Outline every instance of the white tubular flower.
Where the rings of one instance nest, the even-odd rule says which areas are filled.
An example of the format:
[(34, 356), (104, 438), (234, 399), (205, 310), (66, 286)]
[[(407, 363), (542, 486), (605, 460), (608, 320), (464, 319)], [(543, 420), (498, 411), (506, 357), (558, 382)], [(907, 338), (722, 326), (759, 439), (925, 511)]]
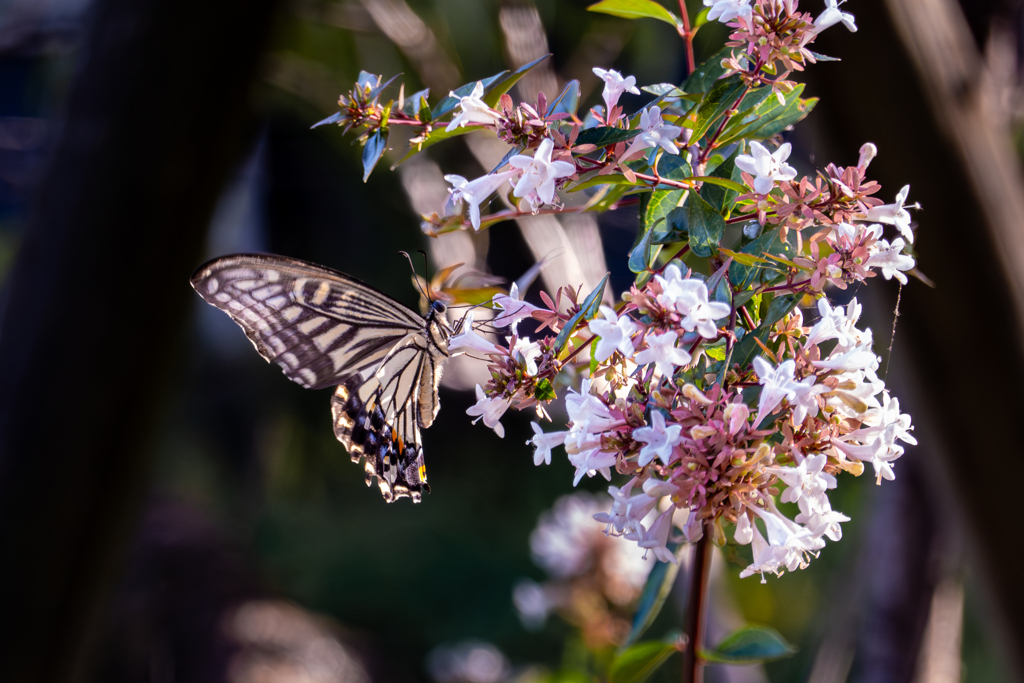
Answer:
[[(460, 97), (460, 105), (461, 110), (446, 127), (446, 132), (450, 132), (468, 124), (494, 124), (501, 119), (501, 114), (487, 106), (482, 100), (484, 89), (482, 82), (478, 81), (471, 93), (467, 96)], [(454, 92), (450, 92), (450, 97), (458, 97)]]
[(657, 456), (665, 465), (669, 464), (674, 446), (681, 442), (682, 425), (675, 424), (667, 427), (665, 418), (659, 410), (652, 410), (651, 425), (635, 429), (633, 433), (634, 440), (644, 443), (637, 462), (641, 466), (645, 466)]
[(617, 103), (621, 95), (625, 92), (639, 95), (640, 91), (636, 87), (636, 80), (634, 76), (623, 77), (621, 73), (615, 70), (607, 70), (595, 67), (592, 72), (605, 82), (602, 96), (606, 106), (606, 117)]
[(795, 379), (795, 361), (791, 359), (783, 361), (776, 369), (762, 357), (758, 356), (753, 359), (754, 370), (763, 386), (759, 401), (758, 413), (754, 421), (755, 427), (786, 398), (791, 402), (796, 401), (797, 397), (809, 391), (814, 382), (814, 377), (808, 377), (798, 382)]
[(797, 173), (794, 168), (785, 163), (791, 152), (791, 143), (784, 143), (773, 153), (769, 152), (765, 147), (754, 140), (750, 144), (752, 155), (740, 155), (736, 157), (735, 165), (755, 177), (753, 189), (760, 194), (767, 194), (773, 189), (776, 181), (794, 179)]
[(804, 348), (832, 339), (836, 339), (840, 348), (845, 349), (855, 346), (864, 334), (855, 326), (860, 316), (862, 308), (856, 298), (852, 299), (844, 310), (841, 306), (832, 307), (825, 297), (819, 299), (817, 305), (821, 318), (812, 328), (804, 343)]
[(866, 344), (858, 346), (845, 350), (837, 346), (827, 359), (812, 361), (812, 364), (816, 367), (847, 372), (853, 372), (870, 369), (875, 372), (879, 365), (879, 357), (873, 352), (870, 341)]
[(511, 349), (512, 353), (520, 353), (523, 357), (526, 374), (529, 376), (536, 376), (538, 371), (536, 361), (542, 354), (540, 343), (536, 341), (530, 341), (527, 337), (522, 337), (517, 339), (513, 348)]
[(511, 399), (496, 397), (488, 398), (482, 388), (477, 383), (476, 390), (477, 403), (466, 410), (467, 415), (479, 418), (474, 423), (482, 419), (485, 425), (493, 430), (500, 438), (504, 438), (504, 429), (499, 420), (511, 404)]
[(860, 154), (858, 163), (858, 167), (862, 170), (866, 170), (871, 162), (877, 155), (878, 151), (876, 146), (872, 143), (869, 142), (862, 145), (859, 151)]
[(662, 293), (657, 295), (657, 301), (663, 306), (667, 308), (675, 308), (684, 296), (682, 283), (688, 281), (682, 277), (681, 269), (674, 264), (669, 264), (664, 270), (662, 275), (656, 275), (655, 280), (661, 287)]
[(752, 9), (750, 5), (750, 0), (704, 0), (704, 6), (711, 8), (706, 18), (710, 21), (717, 20), (722, 23), (727, 23), (739, 17), (744, 17), (749, 18), (752, 14)]
[(642, 150), (659, 146), (669, 154), (678, 155), (679, 149), (675, 142), (682, 132), (682, 128), (664, 123), (661, 115), (662, 111), (660, 107), (654, 106), (645, 109), (641, 112), (640, 127), (644, 132), (635, 137), (621, 158), (623, 160), (629, 159), (632, 155)]
[(734, 532), (734, 539), (738, 545), (748, 545), (753, 539), (753, 534), (754, 530), (753, 525), (750, 520), (749, 515), (744, 512), (739, 515)]
[(655, 498), (660, 498), (678, 493), (680, 489), (678, 485), (652, 477), (644, 482), (643, 487), (644, 493)]
[(826, 491), (836, 487), (836, 480), (834, 476), (823, 471), (828, 459), (825, 454), (814, 454), (807, 456), (797, 467), (767, 467), (764, 471), (776, 476), (789, 487), (782, 493), (781, 499), (783, 503), (797, 503), (802, 513), (809, 516), (819, 512), (831, 510)]
[(688, 365), (692, 359), (688, 352), (675, 346), (679, 335), (674, 331), (669, 331), (661, 334), (649, 334), (645, 339), (648, 348), (637, 353), (634, 359), (638, 366), (654, 363), (658, 372), (664, 377), (668, 378), (672, 377), (675, 367)]
[(694, 280), (687, 280), (692, 284), (687, 287), (689, 296), (682, 302), (678, 308), (682, 308), (685, 303), (689, 311), (679, 324), (687, 331), (696, 330), (702, 337), (710, 339), (716, 337), (718, 333), (714, 321), (727, 317), (731, 312), (731, 307), (727, 304), (720, 302), (708, 300), (708, 291), (705, 283)]
[(572, 431), (589, 432), (592, 428), (599, 432), (604, 431), (617, 424), (606, 405), (598, 398), (590, 393), (591, 380), (587, 378), (582, 381), (579, 393), (570, 387), (566, 400), (566, 408), (569, 419), (572, 423)]
[(870, 268), (879, 268), (886, 280), (894, 277), (902, 284), (906, 284), (908, 280), (902, 271), (912, 270), (916, 264), (912, 257), (902, 252), (905, 246), (904, 240), (896, 237), (891, 244), (885, 240), (878, 240), (874, 245), (877, 251), (869, 257), (864, 266)]
[(634, 478), (622, 487), (609, 486), (608, 491), (612, 498), (612, 506), (609, 512), (601, 512), (593, 515), (594, 520), (608, 525), (605, 532), (607, 534), (613, 529), (620, 534), (627, 528), (628, 522), (627, 512), (630, 501), (631, 491), (638, 479)]
[(517, 174), (517, 171), (508, 171), (500, 173), (489, 174), (471, 181), (459, 175), (451, 174), (444, 176), (445, 180), (454, 186), (449, 190), (452, 204), (458, 207), (464, 201), (469, 204), (470, 218), (474, 230), (479, 230), (481, 223), (480, 205), (484, 203), (487, 199), (507, 181)]
[(462, 353), (468, 350), (474, 350), (486, 354), (500, 353), (502, 349), (475, 332), (473, 328), (474, 318), (474, 312), (470, 311), (466, 315), (461, 327), (462, 331), (449, 339), (448, 346), (449, 352), (457, 352)]
[(637, 534), (642, 527), (642, 522), (657, 505), (659, 499), (651, 496), (645, 493), (639, 493), (630, 497), (626, 510), (626, 528)]
[(569, 461), (576, 469), (573, 485), (577, 486), (585, 474), (589, 477), (593, 477), (596, 473), (600, 473), (606, 480), (611, 481), (610, 468), (616, 464), (616, 454), (601, 452), (599, 446), (579, 453), (569, 453)]
[(658, 302), (667, 308), (672, 308), (685, 317), (680, 323), (685, 331), (697, 331), (706, 338), (712, 338), (718, 335), (713, 321), (728, 316), (732, 309), (726, 304), (719, 302), (710, 302), (706, 284), (695, 278), (683, 278), (680, 269), (673, 263), (665, 268), (664, 275), (656, 275), (656, 280), (663, 290), (657, 297)]
[(521, 198), (535, 193), (540, 202), (544, 204), (550, 204), (554, 201), (555, 191), (555, 181), (560, 178), (571, 176), (575, 173), (575, 165), (564, 161), (552, 161), (554, 142), (549, 138), (545, 138), (538, 147), (534, 156), (516, 155), (509, 159), (509, 165), (522, 171), (522, 175), (516, 184), (513, 195)]
[(591, 320), (589, 324), (590, 331), (600, 337), (593, 355), (599, 363), (607, 360), (617, 349), (627, 358), (631, 358), (635, 352), (631, 337), (637, 330), (636, 324), (626, 315), (618, 316), (612, 308), (603, 305), (600, 309), (605, 320), (597, 319)]
[(493, 324), (499, 327), (510, 326), (514, 331), (520, 320), (531, 317), (533, 312), (541, 309), (522, 300), (520, 296), (517, 283), (513, 283), (509, 294), (498, 294), (493, 297), (492, 304), (501, 309), (501, 313), (492, 320)]
[(854, 17), (851, 13), (840, 11), (837, 7), (846, 0), (826, 0), (826, 9), (818, 17), (814, 23), (814, 31), (819, 32), (841, 21), (849, 31), (856, 32), (857, 28)]
[(534, 437), (526, 442), (529, 445), (534, 445), (534, 463), (537, 467), (542, 463), (547, 464), (551, 464), (551, 449), (556, 446), (563, 445), (568, 431), (544, 432), (538, 422), (531, 422), (531, 426), (534, 432)]
[(905, 185), (898, 194), (895, 203), (872, 207), (865, 216), (866, 221), (876, 221), (896, 226), (908, 243), (913, 244), (914, 240), (914, 234), (910, 227), (911, 217), (905, 206), (906, 201), (911, 186)]
[(799, 514), (795, 521), (804, 525), (804, 528), (808, 530), (812, 537), (819, 538), (823, 535), (836, 542), (842, 539), (842, 530), (839, 523), (850, 521), (849, 517), (837, 511), (828, 510), (816, 512), (812, 515)]
[(667, 543), (672, 527), (672, 517), (676, 509), (673, 505), (658, 517), (653, 524), (650, 530), (643, 533), (638, 544), (641, 548), (651, 550), (659, 561), (679, 564), (673, 553), (668, 550)]

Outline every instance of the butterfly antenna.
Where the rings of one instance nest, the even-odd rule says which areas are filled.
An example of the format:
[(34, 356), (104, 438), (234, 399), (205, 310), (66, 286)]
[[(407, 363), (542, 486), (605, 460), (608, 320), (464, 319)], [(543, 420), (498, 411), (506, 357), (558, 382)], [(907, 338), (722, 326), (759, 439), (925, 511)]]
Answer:
[[(399, 253), (405, 257), (409, 263), (412, 272), (414, 276), (414, 283), (416, 287), (421, 294), (431, 305), (433, 301), (428, 292), (421, 283), (410, 255), (404, 251), (399, 251)], [(419, 253), (424, 253), (421, 249)]]

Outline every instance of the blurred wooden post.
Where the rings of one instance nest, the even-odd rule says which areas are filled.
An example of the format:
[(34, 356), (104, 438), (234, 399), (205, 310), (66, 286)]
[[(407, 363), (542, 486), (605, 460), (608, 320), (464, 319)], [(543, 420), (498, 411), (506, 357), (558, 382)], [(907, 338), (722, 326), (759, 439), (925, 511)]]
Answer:
[(148, 444), (193, 296), (187, 279), (201, 257), (207, 223), (218, 194), (243, 145), (253, 79), (270, 29), (275, 0), (99, 0), (95, 6), (48, 171), (40, 186), (37, 205), (4, 293), (0, 325), (0, 600), (0, 680), (16, 682), (88, 680), (91, 647), (102, 629), (106, 598), (115, 580), (147, 483)]
[[(1014, 432), (1020, 413), (1019, 387), (1024, 381), (1024, 182), (1012, 147), (1006, 114), (999, 111), (1000, 76), (987, 67), (954, 0), (877, 0), (853, 6), (860, 32), (851, 35), (838, 26), (825, 31), (816, 43), (816, 51), (842, 58), (842, 62), (820, 64), (808, 69), (809, 93), (823, 97), (804, 142), (818, 156), (816, 163), (855, 164), (860, 143), (873, 140), (880, 151), (869, 172), (884, 185), (881, 198), (889, 203), (903, 184), (911, 183), (910, 202), (920, 201), (924, 209), (914, 215), (920, 227), (915, 245), (922, 270), (936, 282), (933, 290), (915, 281), (903, 289), (890, 380), (925, 440), (909, 454), (938, 481), (954, 482), (933, 492), (945, 506), (963, 514), (970, 550), (988, 592), (997, 633), (1005, 636), (1004, 648), (1020, 676), (1024, 646), (1024, 588), (1016, 565), (1005, 552), (1024, 541), (1017, 496), (1005, 487), (998, 472), (1015, 462), (1020, 447)], [(880, 348), (889, 331), (875, 324)], [(927, 609), (927, 603), (915, 601), (905, 609)]]

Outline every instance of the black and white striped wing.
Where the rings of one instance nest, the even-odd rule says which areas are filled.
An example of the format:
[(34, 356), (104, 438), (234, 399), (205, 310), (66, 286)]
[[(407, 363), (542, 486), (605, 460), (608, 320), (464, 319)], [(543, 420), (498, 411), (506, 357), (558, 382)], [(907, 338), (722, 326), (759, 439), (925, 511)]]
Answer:
[(244, 331), (264, 358), (279, 365), (288, 378), (308, 388), (337, 387), (332, 403), (335, 433), (356, 462), (364, 457), (368, 486), (375, 476), (384, 498), (389, 501), (408, 496), (418, 503), (422, 491), (428, 491), (419, 429), (430, 426), (438, 410), (437, 390), (443, 362), (447, 357), (448, 324), (426, 319), (378, 291), (342, 273), (301, 261), (270, 255), (236, 255), (216, 259), (199, 268), (190, 282), (205, 301), (227, 313)]
[(235, 255), (216, 259), (200, 267), (191, 279), (192, 285), (204, 300), (228, 314), (241, 327), (263, 357), (279, 366), (287, 377), (305, 387), (317, 389), (338, 385), (347, 377), (373, 370), (401, 340), (410, 334), (423, 333), (427, 322), (423, 317), (376, 290), (342, 273), (303, 261), (268, 255)]
[(364, 381), (355, 377), (338, 387), (332, 400), (335, 435), (346, 447), (354, 462), (364, 457), (367, 484), (375, 475), (384, 498), (388, 500), (409, 496), (418, 501), (421, 491), (428, 490), (419, 429), (430, 426), (438, 409), (437, 392), (444, 355), (441, 350), (428, 344), (422, 335), (412, 335), (393, 349), (375, 373)]

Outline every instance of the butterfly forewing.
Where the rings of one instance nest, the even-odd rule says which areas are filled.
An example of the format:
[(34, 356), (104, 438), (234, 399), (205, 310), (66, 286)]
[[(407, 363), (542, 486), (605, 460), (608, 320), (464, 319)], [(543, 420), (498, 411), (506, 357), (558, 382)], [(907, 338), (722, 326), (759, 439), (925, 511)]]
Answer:
[(335, 432), (355, 460), (365, 458), (368, 484), (374, 475), (387, 501), (406, 496), (419, 500), (421, 490), (427, 490), (419, 428), (429, 426), (437, 410), (437, 388), (450, 334), (446, 321), (432, 314), (428, 320), (376, 290), (342, 273), (301, 261), (269, 255), (239, 255), (220, 258), (201, 266), (191, 280), (194, 288), (210, 304), (226, 312), (241, 327), (263, 357), (279, 365), (288, 378), (308, 388), (339, 386), (332, 401)]

